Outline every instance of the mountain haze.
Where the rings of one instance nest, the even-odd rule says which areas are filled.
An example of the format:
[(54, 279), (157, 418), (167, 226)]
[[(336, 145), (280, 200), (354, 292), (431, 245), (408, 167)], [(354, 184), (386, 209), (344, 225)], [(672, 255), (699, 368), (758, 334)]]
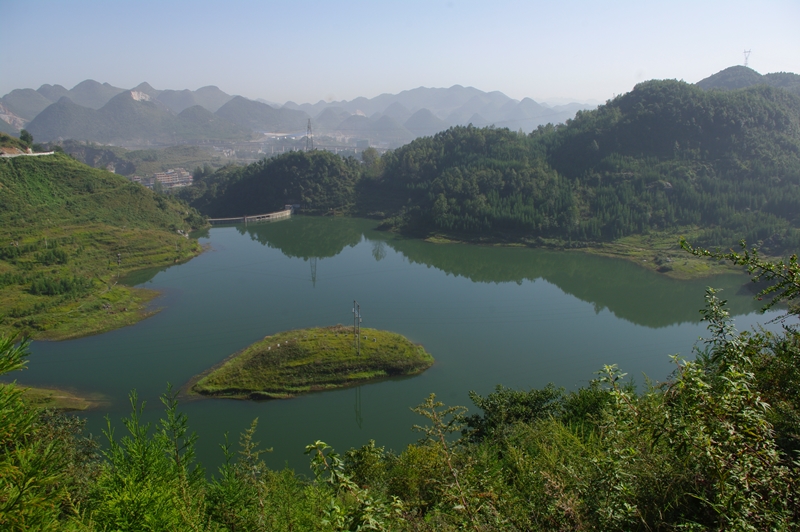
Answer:
[[(421, 135), (429, 135), (456, 125), (477, 124), (528, 130), (546, 122), (562, 122), (588, 106), (581, 104), (553, 107), (541, 105), (528, 98), (521, 101), (514, 100), (497, 91), (487, 93), (471, 87), (429, 88), (421, 87), (396, 94), (382, 94), (373, 98), (360, 97), (350, 101), (303, 104), (288, 102), (281, 106), (226, 94), (214, 85), (195, 90), (159, 90), (144, 82), (129, 90), (87, 79), (69, 90), (59, 85), (43, 85), (38, 89), (17, 89), (0, 99), (0, 119), (8, 125), (2, 129), (15, 133), (24, 126), (35, 131), (36, 140), (47, 141), (70, 138), (113, 143), (150, 143), (189, 142), (205, 139), (229, 140), (246, 138), (252, 133), (304, 135), (309, 118), (316, 135), (330, 135), (337, 142), (352, 143), (357, 140), (369, 140), (374, 146), (397, 147)], [(247, 131), (242, 136), (227, 124), (219, 130), (208, 116), (204, 121), (211, 129), (201, 132), (195, 115), (194, 125), (169, 129), (170, 119), (165, 117), (156, 118), (153, 111), (145, 112), (145, 105), (136, 113), (124, 111), (114, 104), (107, 108), (112, 99), (124, 93), (132, 94), (137, 101), (147, 101), (175, 117), (190, 107), (198, 106)], [(73, 108), (62, 102), (63, 97), (85, 109), (103, 112), (94, 114)], [(155, 127), (148, 135), (145, 124)], [(368, 117), (368, 121), (360, 120), (359, 116)], [(132, 118), (133, 124), (123, 123)], [(48, 113), (41, 114), (55, 104)]]
[(300, 131), (305, 132), (309, 116), (305, 112), (284, 108), (276, 109), (266, 104), (247, 99), (240, 96), (236, 96), (219, 108), (215, 114), (242, 127), (259, 132), (287, 132)]
[[(109, 143), (119, 143), (133, 141), (175, 143), (189, 139), (196, 140), (211, 138), (218, 139), (247, 139), (251, 134), (250, 130), (239, 126), (197, 105), (186, 108), (175, 116), (163, 102), (151, 98), (146, 91), (122, 91), (109, 100), (104, 106), (97, 110), (78, 105), (66, 96), (47, 108), (28, 124), (27, 128), (37, 140), (49, 142), (70, 139)], [(147, 87), (140, 86), (136, 88), (147, 90)]]
[(70, 93), (65, 87), (57, 84), (55, 85), (44, 84), (37, 89), (37, 92), (52, 102), (58, 101), (61, 97), (66, 96)]
[(86, 80), (73, 87), (66, 96), (70, 98), (76, 104), (94, 109), (99, 109), (105, 105), (115, 96), (123, 92), (124, 89), (114, 87), (107, 83), (100, 83), (93, 80)]
[(53, 102), (38, 92), (31, 89), (16, 89), (5, 95), (1, 100), (3, 104), (8, 110), (26, 121), (32, 120), (36, 116), (53, 103)]
[[(265, 134), (304, 137), (309, 118), (319, 145), (355, 146), (356, 141), (368, 140), (372, 146), (396, 148), (417, 137), (433, 135), (450, 127), (468, 125), (506, 127), (514, 131), (529, 132), (544, 124), (564, 122), (593, 106), (577, 103), (551, 106), (526, 98), (515, 100), (498, 91), (486, 92), (474, 88), (457, 85), (447, 88), (420, 87), (395, 94), (382, 94), (373, 98), (359, 97), (352, 100), (298, 104), (291, 102), (278, 106), (224, 93), (216, 86), (208, 86), (195, 90), (159, 90), (144, 82), (128, 91), (89, 79), (68, 90), (58, 85), (43, 85), (38, 89), (16, 89), (0, 99), (1, 130), (13, 133), (26, 126), (40, 142), (68, 138), (108, 143), (135, 144), (168, 144), (214, 140), (235, 141), (261, 137), (266, 142)], [(760, 74), (746, 67), (734, 66), (696, 83), (702, 89), (731, 90), (759, 85), (765, 85), (800, 94), (800, 75), (789, 73)], [(181, 117), (183, 112), (197, 106), (209, 112), (213, 117), (196, 109)]]

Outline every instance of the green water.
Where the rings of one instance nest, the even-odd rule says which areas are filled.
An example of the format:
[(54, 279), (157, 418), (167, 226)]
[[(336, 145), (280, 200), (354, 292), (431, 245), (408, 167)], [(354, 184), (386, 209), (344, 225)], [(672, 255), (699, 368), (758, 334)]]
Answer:
[(141, 272), (128, 281), (161, 291), (154, 304), (163, 310), (140, 324), (94, 337), (59, 343), (34, 342), (28, 371), (16, 374), (19, 382), (106, 394), (109, 405), (87, 414), (89, 431), (99, 435), (108, 415), (121, 435), (120, 419), (130, 411), (127, 395), (134, 388), (147, 403), (147, 417), (156, 420), (161, 408), (158, 398), (169, 382), (178, 387), (220, 360), (266, 335), (292, 328), (352, 323), (352, 300), (360, 302), (364, 326), (396, 331), (425, 346), (437, 363), (423, 375), (288, 400), (255, 403), (227, 400), (200, 400), (183, 403), (193, 429), (200, 435), (198, 456), (213, 472), (223, 458), (218, 446), (227, 431), (234, 441), (256, 416), (259, 420), (258, 441), (275, 450), (266, 460), (277, 468), (287, 462), (301, 472), (308, 468), (303, 447), (319, 438), (341, 450), (373, 440), (397, 451), (419, 437), (409, 428), (420, 421), (408, 410), (433, 392), (447, 404), (469, 405), (468, 390), (487, 394), (498, 384), (520, 388), (541, 387), (551, 381), (570, 390), (586, 384), (603, 365), (615, 363), (643, 384), (643, 374), (661, 381), (672, 371), (668, 355), (678, 353), (688, 357), (705, 328), (698, 322), (707, 283), (723, 289), (740, 330), (771, 318), (754, 313), (759, 306), (743, 287), (748, 278), (734, 275), (689, 282), (674, 281), (626, 262), (581, 254), (526, 249), (430, 244), (372, 230), (374, 222), (364, 220), (296, 217), (290, 220), (259, 225), (213, 228), (200, 238), (210, 249), (189, 263), (158, 271)]

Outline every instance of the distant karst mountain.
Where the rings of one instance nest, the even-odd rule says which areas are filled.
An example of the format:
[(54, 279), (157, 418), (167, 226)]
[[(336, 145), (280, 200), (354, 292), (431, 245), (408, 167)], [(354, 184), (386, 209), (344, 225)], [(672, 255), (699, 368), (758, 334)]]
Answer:
[[(591, 109), (593, 105), (577, 103), (552, 107), (537, 103), (528, 97), (520, 101), (513, 99), (498, 91), (484, 92), (472, 87), (456, 85), (449, 88), (431, 88), (421, 87), (396, 94), (383, 94), (370, 99), (362, 97), (349, 101), (320, 102), (300, 105), (290, 102), (283, 106), (303, 111), (314, 117), (323, 117), (322, 111), (332, 108), (352, 114), (361, 114), (375, 121), (386, 115), (405, 127), (412, 138), (437, 132), (452, 126), (474, 124), (474, 117), (481, 120), (480, 125), (494, 125), (498, 127), (508, 127), (515, 130), (531, 131), (539, 125), (550, 123), (559, 123), (573, 117), (578, 110)], [(424, 112), (409, 122), (412, 116), (421, 111)], [(342, 128), (341, 133), (346, 134), (349, 128)], [(411, 132), (409, 126), (417, 130)]]
[(115, 96), (125, 91), (125, 89), (114, 87), (107, 83), (101, 84), (93, 80), (86, 80), (73, 87), (66, 96), (76, 104), (94, 109), (100, 109)]
[(424, 136), (431, 136), (438, 132), (448, 128), (447, 122), (435, 116), (430, 110), (424, 108), (419, 110), (415, 113), (405, 122), (404, 127), (417, 137)]
[(97, 110), (76, 104), (67, 95), (46, 108), (27, 124), (28, 131), (38, 140), (46, 142), (69, 139), (84, 140), (105, 143), (123, 143), (135, 140), (173, 144), (188, 140), (213, 139), (246, 139), (250, 137), (251, 131), (214, 114), (198, 105), (188, 107), (176, 115), (163, 103), (141, 90), (122, 91)]
[(54, 102), (32, 89), (15, 89), (1, 98), (0, 101), (7, 111), (25, 121), (30, 121)]
[(16, 135), (24, 126), (41, 142), (74, 139), (105, 143), (128, 143), (163, 144), (215, 140), (245, 140), (261, 133), (303, 136), (310, 118), (315, 135), (332, 138), (332, 142), (349, 144), (366, 139), (371, 145), (395, 148), (421, 136), (428, 136), (456, 125), (492, 125), (526, 131), (549, 122), (558, 123), (570, 118), (579, 110), (593, 107), (586, 104), (575, 103), (563, 106), (549, 107), (525, 97), (521, 102), (496, 91), (487, 93), (471, 87), (429, 88), (421, 87), (396, 94), (382, 94), (373, 98), (360, 97), (350, 101), (301, 104), (290, 102), (279, 106), (227, 94), (213, 85), (195, 90), (159, 90), (144, 82), (129, 90), (87, 79), (69, 90), (62, 86), (45, 84), (38, 89), (16, 89), (0, 99), (0, 130)]
[[(127, 90), (92, 80), (85, 80), (69, 90), (60, 85), (45, 84), (38, 89), (16, 89), (0, 98), (0, 119), (10, 125), (16, 132), (24, 126), (20, 125), (31, 121), (47, 108), (66, 97), (73, 103), (85, 108), (98, 110), (105, 106), (112, 98)], [(175, 115), (192, 106), (199, 105), (213, 113), (233, 97), (214, 86), (203, 87), (195, 91), (156, 90), (147, 83), (143, 83), (132, 89), (132, 91), (147, 95), (151, 101), (159, 102)]]
[(300, 131), (305, 133), (309, 116), (304, 112), (286, 108), (277, 109), (269, 105), (242, 97), (237, 95), (217, 110), (217, 115), (243, 127), (259, 132), (291, 132)]

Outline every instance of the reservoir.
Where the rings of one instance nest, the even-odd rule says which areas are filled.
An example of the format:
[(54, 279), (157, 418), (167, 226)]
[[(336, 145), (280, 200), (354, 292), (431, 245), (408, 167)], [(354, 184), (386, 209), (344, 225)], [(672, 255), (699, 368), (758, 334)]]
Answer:
[(372, 440), (398, 452), (419, 437), (410, 427), (424, 421), (409, 410), (433, 392), (444, 404), (470, 406), (469, 390), (488, 395), (497, 385), (527, 389), (552, 383), (570, 390), (586, 385), (605, 364), (616, 364), (642, 387), (648, 379), (663, 382), (673, 369), (668, 355), (679, 354), (689, 359), (707, 331), (699, 320), (706, 286), (720, 287), (739, 330), (746, 330), (779, 314), (760, 315), (745, 275), (729, 275), (694, 281), (675, 281), (628, 262), (585, 254), (522, 248), (429, 243), (374, 230), (374, 220), (299, 217), (259, 225), (215, 227), (199, 235), (207, 251), (189, 262), (162, 270), (136, 273), (127, 282), (160, 291), (154, 303), (162, 311), (134, 326), (91, 337), (65, 342), (33, 342), (28, 370), (11, 375), (23, 384), (61, 387), (88, 394), (101, 393), (107, 400), (103, 407), (85, 413), (88, 431), (100, 438), (109, 418), (118, 438), (125, 433), (120, 420), (131, 412), (128, 394), (135, 389), (150, 421), (157, 421), (162, 410), (159, 397), (170, 383), (178, 389), (193, 376), (264, 336), (290, 329), (353, 323), (353, 300), (359, 303), (364, 327), (391, 330), (425, 346), (437, 362), (422, 375), (285, 400), (258, 402), (206, 399), (181, 402), (192, 430), (199, 434), (198, 457), (212, 474), (224, 459), (219, 445), (227, 432), (232, 443), (258, 417), (257, 441), (274, 452), (262, 456), (275, 469), (287, 464), (303, 474), (309, 470), (303, 447), (321, 439), (341, 452)]

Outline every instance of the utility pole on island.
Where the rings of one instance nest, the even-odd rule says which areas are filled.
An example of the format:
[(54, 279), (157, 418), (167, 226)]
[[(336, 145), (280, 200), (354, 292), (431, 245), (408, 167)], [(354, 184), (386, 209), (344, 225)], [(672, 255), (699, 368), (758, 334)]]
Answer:
[(362, 320), (360, 312), (360, 306), (355, 299), (354, 302), (353, 312), (354, 316), (354, 330), (355, 344), (357, 352), (357, 356), (360, 356), (360, 324)]

